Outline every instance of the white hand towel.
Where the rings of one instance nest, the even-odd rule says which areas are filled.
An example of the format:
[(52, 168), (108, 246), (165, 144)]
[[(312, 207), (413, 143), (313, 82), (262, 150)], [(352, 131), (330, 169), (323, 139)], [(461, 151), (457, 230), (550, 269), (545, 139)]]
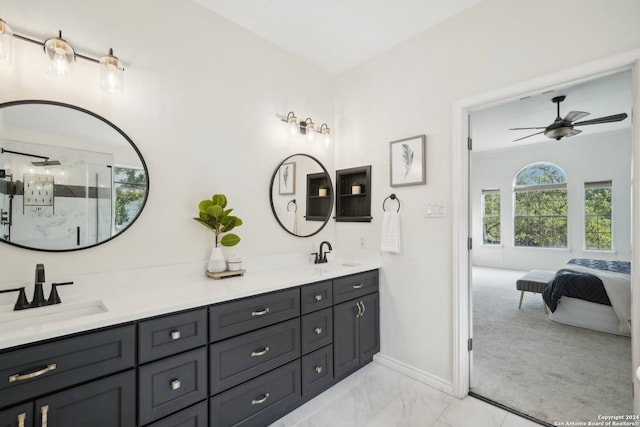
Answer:
[(400, 253), (400, 218), (397, 212), (390, 211), (392, 212), (384, 212), (382, 227), (381, 246), (381, 250), (394, 253)]

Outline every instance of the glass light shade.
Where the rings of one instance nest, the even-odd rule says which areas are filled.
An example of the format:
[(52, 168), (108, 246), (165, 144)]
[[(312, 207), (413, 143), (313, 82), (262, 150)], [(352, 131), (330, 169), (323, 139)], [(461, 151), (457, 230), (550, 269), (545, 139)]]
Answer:
[(289, 126), (290, 134), (295, 135), (299, 128), (297, 118), (296, 116), (290, 113), (287, 120)]
[(73, 70), (73, 63), (75, 60), (75, 53), (73, 49), (65, 40), (61, 38), (61, 31), (58, 37), (51, 38), (45, 41), (44, 46), (45, 53), (48, 55), (51, 60), (49, 71), (61, 77), (70, 76)]
[(110, 92), (123, 92), (124, 81), (123, 76), (124, 70), (118, 58), (113, 55), (113, 51), (111, 48), (108, 54), (101, 58), (100, 65), (101, 87)]
[(573, 128), (573, 126), (565, 126), (557, 128), (548, 130), (543, 133), (549, 138), (555, 139), (559, 139), (563, 137), (565, 137), (570, 134)]
[(11, 29), (4, 20), (0, 19), (0, 61), (7, 62), (11, 61), (12, 51), (12, 47), (13, 33)]
[(307, 119), (306, 122), (306, 134), (309, 141), (313, 140), (315, 136), (315, 125), (312, 121), (311, 119)]
[(330, 130), (326, 124), (323, 124), (321, 127), (322, 138), (323, 138), (324, 143), (328, 145), (330, 142), (331, 137), (330, 136)]

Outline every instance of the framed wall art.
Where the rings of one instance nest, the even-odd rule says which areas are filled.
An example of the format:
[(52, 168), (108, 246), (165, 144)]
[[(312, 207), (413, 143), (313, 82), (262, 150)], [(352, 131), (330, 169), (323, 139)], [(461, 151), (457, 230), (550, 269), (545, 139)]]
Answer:
[(279, 170), (279, 195), (291, 195), (295, 194), (296, 167), (296, 163), (294, 162), (283, 163)]
[(390, 183), (391, 187), (395, 187), (426, 184), (426, 135), (419, 135), (412, 137), (390, 142)]

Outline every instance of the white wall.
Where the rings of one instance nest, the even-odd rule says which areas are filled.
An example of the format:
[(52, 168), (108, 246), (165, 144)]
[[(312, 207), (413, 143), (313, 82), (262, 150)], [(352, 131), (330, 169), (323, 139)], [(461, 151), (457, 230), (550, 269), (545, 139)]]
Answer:
[(73, 253), (45, 253), (0, 245), (2, 280), (31, 280), (36, 262), (45, 263), (48, 278), (84, 273), (207, 260), (214, 235), (190, 218), (197, 216), (197, 202), (219, 192), (227, 194), (230, 205), (245, 224), (236, 231), (242, 239), (241, 244), (229, 250), (240, 257), (274, 252), (311, 251), (323, 240), (333, 240), (334, 227), (328, 226), (315, 238), (301, 239), (284, 232), (274, 219), (269, 204), (269, 180), (278, 163), (292, 153), (307, 152), (322, 161), (333, 176), (333, 146), (315, 145), (289, 135), (286, 125), (279, 120), (290, 111), (333, 126), (333, 78), (328, 74), (189, 1), (153, 0), (101, 3), (78, 0), (62, 0), (54, 4), (35, 0), (2, 0), (0, 16), (13, 26), (14, 31), (44, 40), (62, 29), (64, 37), (81, 53), (99, 57), (111, 46), (125, 63), (125, 92), (115, 96), (100, 90), (98, 65), (80, 60), (75, 63), (75, 76), (70, 82), (46, 75), (46, 57), (38, 46), (14, 39), (15, 60), (11, 66), (0, 65), (0, 102), (27, 99), (55, 100), (79, 106), (101, 115), (120, 127), (136, 144), (147, 162), (150, 178), (150, 196), (141, 217), (127, 232), (105, 245)]
[[(618, 1), (615, 8), (605, 0), (532, 1), (486, 0), (479, 5), (338, 77), (336, 92), (336, 168), (372, 164), (373, 220), (371, 224), (336, 224), (337, 246), (354, 253), (359, 252), (360, 237), (364, 238), (369, 249), (378, 249), (380, 242), (382, 200), (393, 192), (401, 200), (402, 254), (383, 256), (381, 307), (382, 319), (382, 354), (391, 362), (406, 367), (429, 382), (446, 388), (451, 386), (453, 375), (452, 249), (451, 245), (452, 231), (451, 212), (443, 219), (425, 219), (422, 212), (427, 202), (445, 202), (451, 207), (452, 175), (452, 145), (461, 143), (452, 139), (452, 107), (455, 101), (498, 89), (621, 52), (640, 47), (640, 29), (634, 17), (640, 16), (640, 1)], [(420, 134), (427, 135), (427, 185), (392, 189), (389, 184), (388, 142)], [(569, 42), (570, 48), (563, 48), (567, 40), (579, 41)]]
[[(630, 212), (631, 142), (630, 131), (619, 131), (611, 134), (581, 135), (580, 139), (564, 140), (560, 142), (547, 142), (522, 146), (518, 148), (473, 153), (470, 186), (472, 213), (472, 235), (474, 243), (473, 265), (527, 270), (532, 269), (556, 270), (572, 258), (586, 258), (630, 260), (631, 254)], [(556, 249), (513, 247), (513, 178), (523, 167), (538, 162), (550, 162), (560, 167), (567, 174), (569, 224), (568, 229), (568, 249)], [(613, 251), (584, 251), (584, 182), (612, 180)], [(501, 245), (482, 245), (481, 190), (495, 188), (500, 189), (501, 205)]]

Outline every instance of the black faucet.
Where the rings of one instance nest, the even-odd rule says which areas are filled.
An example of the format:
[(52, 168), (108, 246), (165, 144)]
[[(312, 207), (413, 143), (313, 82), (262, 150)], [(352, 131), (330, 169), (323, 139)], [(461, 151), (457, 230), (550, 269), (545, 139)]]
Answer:
[[(315, 258), (314, 262), (315, 264), (322, 263), (326, 263), (327, 259), (326, 255), (332, 250), (332, 248), (331, 244), (327, 241), (323, 241), (320, 245), (318, 253), (313, 253), (315, 254)], [(323, 252), (323, 248), (326, 244), (329, 250), (325, 252)]]
[(57, 286), (70, 285), (74, 282), (52, 283), (51, 290), (49, 298), (45, 300), (43, 289), (43, 284), (45, 281), (45, 272), (43, 264), (36, 264), (34, 296), (30, 304), (27, 298), (25, 291), (25, 287), (4, 290), (0, 290), (0, 293), (15, 292), (19, 292), (18, 298), (14, 306), (14, 310), (20, 310), (39, 307), (49, 305), (62, 303), (57, 291)]
[(44, 297), (43, 288), (43, 284), (45, 281), (45, 271), (44, 264), (37, 264), (35, 274), (35, 285), (33, 298), (30, 307), (38, 307), (43, 306), (48, 304)]

